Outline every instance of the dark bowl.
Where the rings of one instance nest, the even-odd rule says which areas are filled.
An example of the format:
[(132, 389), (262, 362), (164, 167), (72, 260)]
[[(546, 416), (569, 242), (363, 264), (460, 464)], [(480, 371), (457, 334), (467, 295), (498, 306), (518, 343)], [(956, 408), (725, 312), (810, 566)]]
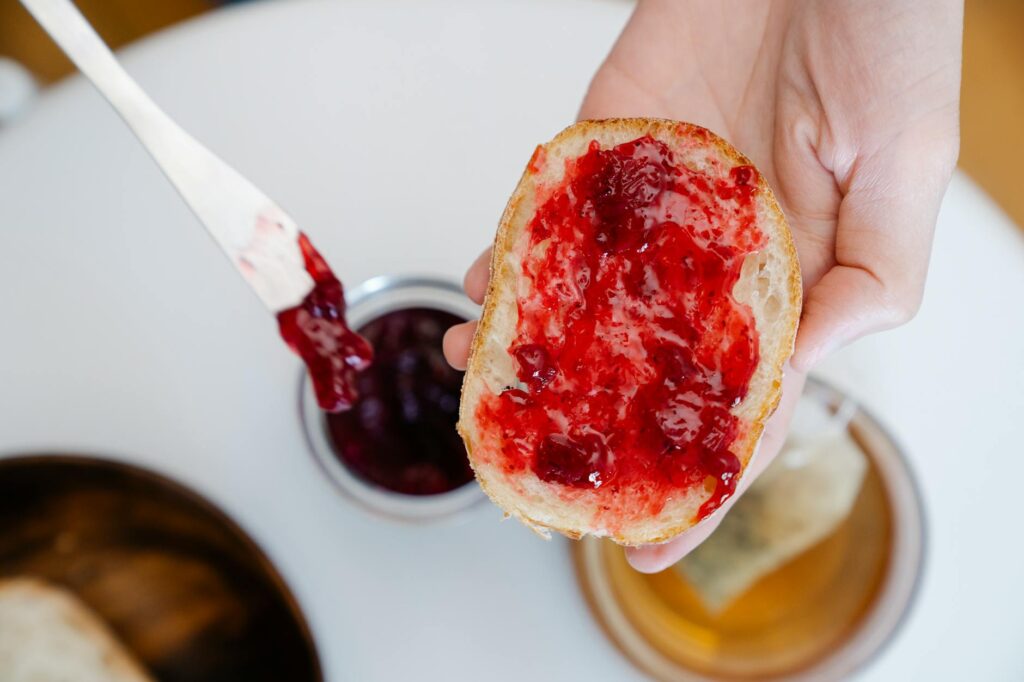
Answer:
[(159, 475), (125, 464), (88, 457), (37, 455), (0, 460), (0, 578), (27, 576), (41, 578), (71, 590), (107, 622), (123, 642), (160, 682), (266, 681), (317, 682), (324, 680), (314, 642), (294, 597), (262, 551), (231, 519), (197, 494)]

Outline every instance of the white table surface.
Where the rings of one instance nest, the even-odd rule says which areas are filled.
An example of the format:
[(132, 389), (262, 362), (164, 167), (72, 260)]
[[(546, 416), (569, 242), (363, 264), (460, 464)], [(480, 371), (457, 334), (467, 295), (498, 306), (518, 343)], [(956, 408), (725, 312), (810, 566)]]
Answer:
[[(88, 85), (74, 78), (48, 92), (23, 121), (0, 136), (0, 455), (53, 450), (101, 454), (154, 468), (200, 490), (224, 508), (264, 547), (290, 584), (307, 615), (330, 680), (466, 679), (521, 680), (620, 680), (640, 677), (594, 625), (574, 582), (566, 542), (544, 543), (485, 503), (462, 525), (413, 529), (372, 519), (337, 495), (305, 449), (295, 403), (299, 364), (278, 341), (274, 325), (119, 120)], [(494, 3), (348, 0), (294, 0), (241, 6), (181, 26), (125, 51), (125, 64), (163, 107), (287, 208), (351, 285), (377, 274), (424, 272), (456, 277), (492, 236), (500, 211), (534, 145), (571, 122), (589, 78), (628, 15), (628, 4), (609, 1), (537, 0)], [(969, 181), (957, 176), (943, 208), (925, 306), (910, 326), (860, 342), (831, 360), (821, 373), (864, 400), (906, 445), (921, 480), (929, 524), (927, 563), (919, 599), (895, 642), (859, 677), (865, 680), (1024, 680), (1024, 559), (1018, 521), (1024, 517), (1024, 460), (1016, 434), (1024, 417), (1024, 236)]]

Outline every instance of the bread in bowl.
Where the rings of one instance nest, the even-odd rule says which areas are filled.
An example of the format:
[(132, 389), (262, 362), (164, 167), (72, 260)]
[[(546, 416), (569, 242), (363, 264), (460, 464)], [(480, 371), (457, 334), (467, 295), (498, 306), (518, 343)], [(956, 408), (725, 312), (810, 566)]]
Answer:
[(70, 591), (34, 578), (24, 577), (0, 580), (0, 680), (10, 682), (154, 682), (152, 678), (96, 614)]

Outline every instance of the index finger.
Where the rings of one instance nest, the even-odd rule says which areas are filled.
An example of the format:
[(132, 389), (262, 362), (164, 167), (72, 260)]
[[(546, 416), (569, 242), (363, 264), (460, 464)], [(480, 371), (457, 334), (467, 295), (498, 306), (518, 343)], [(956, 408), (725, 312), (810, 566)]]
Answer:
[(646, 573), (655, 573), (663, 570), (680, 560), (704, 542), (714, 531), (732, 506), (766, 468), (782, 449), (792, 417), (806, 380), (806, 374), (787, 367), (783, 380), (782, 395), (778, 409), (768, 420), (756, 454), (741, 479), (736, 494), (728, 500), (714, 517), (684, 532), (675, 538), (663, 544), (626, 548), (627, 560), (634, 569)]

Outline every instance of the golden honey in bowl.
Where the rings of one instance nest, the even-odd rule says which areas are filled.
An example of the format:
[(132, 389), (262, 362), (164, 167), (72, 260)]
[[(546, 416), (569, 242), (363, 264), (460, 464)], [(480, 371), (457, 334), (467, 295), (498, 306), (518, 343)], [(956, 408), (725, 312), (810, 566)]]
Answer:
[[(629, 567), (622, 548), (611, 543), (591, 540), (576, 544), (574, 551), (581, 583), (593, 611), (612, 640), (636, 664), (658, 680), (748, 679), (837, 680), (870, 658), (886, 640), (900, 620), (912, 594), (920, 562), (921, 547), (920, 512), (912, 485), (901, 487), (902, 460), (886, 436), (864, 412), (855, 413), (847, 432), (864, 456), (859, 485), (851, 489), (841, 517), (818, 539), (788, 556), (777, 557), (762, 573), (738, 570), (728, 562), (756, 560), (765, 543), (753, 527), (739, 520), (727, 529), (728, 516), (719, 529), (732, 537), (702, 556), (696, 556), (715, 536), (684, 561), (658, 574), (642, 574)], [(747, 511), (740, 508), (747, 496), (741, 499), (730, 514), (762, 515), (772, 512), (752, 487)], [(707, 573), (715, 568), (737, 574), (732, 581)], [(827, 388), (815, 384), (812, 391), (837, 399)], [(802, 529), (782, 523), (782, 533), (800, 533)]]

